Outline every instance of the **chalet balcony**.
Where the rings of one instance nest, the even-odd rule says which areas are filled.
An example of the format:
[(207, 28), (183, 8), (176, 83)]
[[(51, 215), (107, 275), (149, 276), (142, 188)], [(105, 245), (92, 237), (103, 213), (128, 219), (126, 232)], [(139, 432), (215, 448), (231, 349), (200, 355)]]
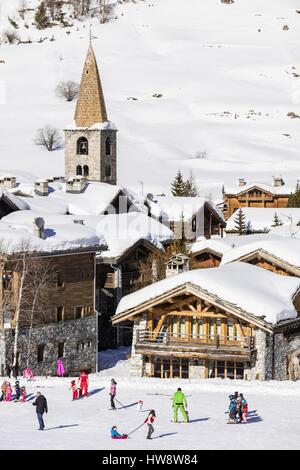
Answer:
[(136, 349), (141, 352), (162, 351), (171, 353), (175, 351), (178, 352), (183, 352), (198, 353), (201, 357), (201, 353), (206, 354), (211, 354), (238, 355), (250, 359), (251, 353), (255, 348), (255, 342), (253, 337), (227, 337), (219, 335), (203, 335), (195, 336), (191, 334), (172, 334), (168, 332), (161, 332), (157, 333), (150, 330), (137, 330), (136, 345)]

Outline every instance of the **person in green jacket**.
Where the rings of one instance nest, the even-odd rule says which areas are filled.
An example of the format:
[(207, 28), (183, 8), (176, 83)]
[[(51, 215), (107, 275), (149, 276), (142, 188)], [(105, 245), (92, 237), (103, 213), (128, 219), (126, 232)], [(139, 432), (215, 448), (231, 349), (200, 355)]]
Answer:
[(186, 410), (187, 405), (187, 401), (185, 396), (181, 389), (182, 388), (178, 388), (173, 397), (173, 405), (174, 417), (173, 421), (178, 423), (178, 410), (180, 409), (182, 415), (186, 424), (188, 421), (188, 416)]

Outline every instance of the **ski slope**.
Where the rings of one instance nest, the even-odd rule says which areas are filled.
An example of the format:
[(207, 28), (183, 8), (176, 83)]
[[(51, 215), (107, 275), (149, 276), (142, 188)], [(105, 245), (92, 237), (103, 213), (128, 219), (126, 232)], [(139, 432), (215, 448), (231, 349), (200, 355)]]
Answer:
[[(113, 366), (89, 377), (91, 396), (72, 402), (69, 389), (71, 378), (37, 378), (35, 383), (27, 387), (29, 401), (25, 403), (1, 402), (0, 407), (1, 424), (0, 429), (0, 449), (100, 449), (104, 450), (145, 449), (172, 449), (176, 450), (195, 449), (300, 449), (300, 382), (250, 382), (215, 379), (201, 380), (181, 380), (139, 379), (129, 378), (130, 360), (124, 360), (124, 351), (105, 351), (99, 355), (103, 367)], [(227, 425), (228, 395), (236, 391), (243, 392), (249, 403), (249, 420), (247, 424)], [(143, 423), (149, 409), (155, 409), (157, 417), (152, 441), (146, 441), (147, 426), (142, 427), (127, 440), (115, 441), (110, 438), (110, 428), (116, 424), (120, 433), (128, 433)], [(172, 406), (171, 397), (179, 385), (187, 395), (190, 424), (172, 422)], [(49, 412), (44, 417), (46, 429), (39, 433), (36, 415), (32, 402), (38, 389), (47, 397)], [(117, 403), (117, 411), (110, 411), (109, 387), (112, 376), (117, 380), (117, 398), (124, 407)], [(143, 410), (139, 412), (136, 405), (137, 400), (144, 400)]]
[[(146, 0), (118, 5), (116, 11), (117, 19), (107, 24), (99, 24), (97, 18), (93, 19), (93, 43), (99, 65), (109, 118), (118, 126), (118, 161), (119, 183), (141, 192), (140, 180), (144, 182), (144, 192), (168, 191), (169, 184), (179, 167), (187, 176), (192, 169), (203, 196), (211, 194), (216, 200), (220, 198), (221, 185), (235, 183), (238, 177), (269, 182), (273, 175), (281, 175), (293, 186), (300, 171), (300, 118), (292, 119), (286, 115), (290, 112), (300, 114), (300, 35), (299, 0), (236, 0), (232, 5), (222, 4), (220, 0)], [(88, 45), (89, 21), (77, 21), (72, 28), (54, 28), (38, 32), (32, 25), (27, 30), (15, 11), (19, 0), (1, 0), (0, 15), (0, 34), (8, 27), (7, 14), (15, 18), (20, 26), (18, 33), (24, 41), (29, 36), (33, 41), (46, 37), (45, 42), (19, 45), (0, 45), (0, 74), (0, 170), (24, 176), (35, 174), (38, 178), (64, 173), (63, 151), (48, 152), (34, 145), (33, 140), (37, 128), (50, 124), (62, 129), (72, 122), (75, 104), (62, 101), (55, 96), (54, 89), (59, 81), (68, 79), (79, 81)], [(30, 6), (35, 6), (38, 0), (29, 0)], [(163, 95), (159, 98), (153, 97), (156, 93)], [(48, 40), (54, 35), (55, 41)], [(283, 30), (285, 24), (289, 29)]]

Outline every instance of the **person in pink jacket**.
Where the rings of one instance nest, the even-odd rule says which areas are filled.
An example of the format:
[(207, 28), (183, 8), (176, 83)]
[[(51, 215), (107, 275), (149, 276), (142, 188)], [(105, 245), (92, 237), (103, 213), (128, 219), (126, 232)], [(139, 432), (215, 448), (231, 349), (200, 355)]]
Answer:
[(116, 390), (117, 382), (113, 379), (111, 379), (110, 394), (111, 408), (112, 410), (116, 410), (116, 407), (114, 401), (116, 394)]
[(10, 382), (7, 382), (6, 395), (6, 401), (12, 401), (12, 388)]

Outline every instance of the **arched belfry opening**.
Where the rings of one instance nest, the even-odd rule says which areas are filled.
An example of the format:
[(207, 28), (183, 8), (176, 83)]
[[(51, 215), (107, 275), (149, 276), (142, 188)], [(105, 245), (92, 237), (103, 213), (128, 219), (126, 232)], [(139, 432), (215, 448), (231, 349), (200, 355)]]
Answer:
[(89, 151), (89, 147), (87, 138), (83, 137), (80, 137), (77, 141), (77, 154), (80, 155), (88, 155)]

